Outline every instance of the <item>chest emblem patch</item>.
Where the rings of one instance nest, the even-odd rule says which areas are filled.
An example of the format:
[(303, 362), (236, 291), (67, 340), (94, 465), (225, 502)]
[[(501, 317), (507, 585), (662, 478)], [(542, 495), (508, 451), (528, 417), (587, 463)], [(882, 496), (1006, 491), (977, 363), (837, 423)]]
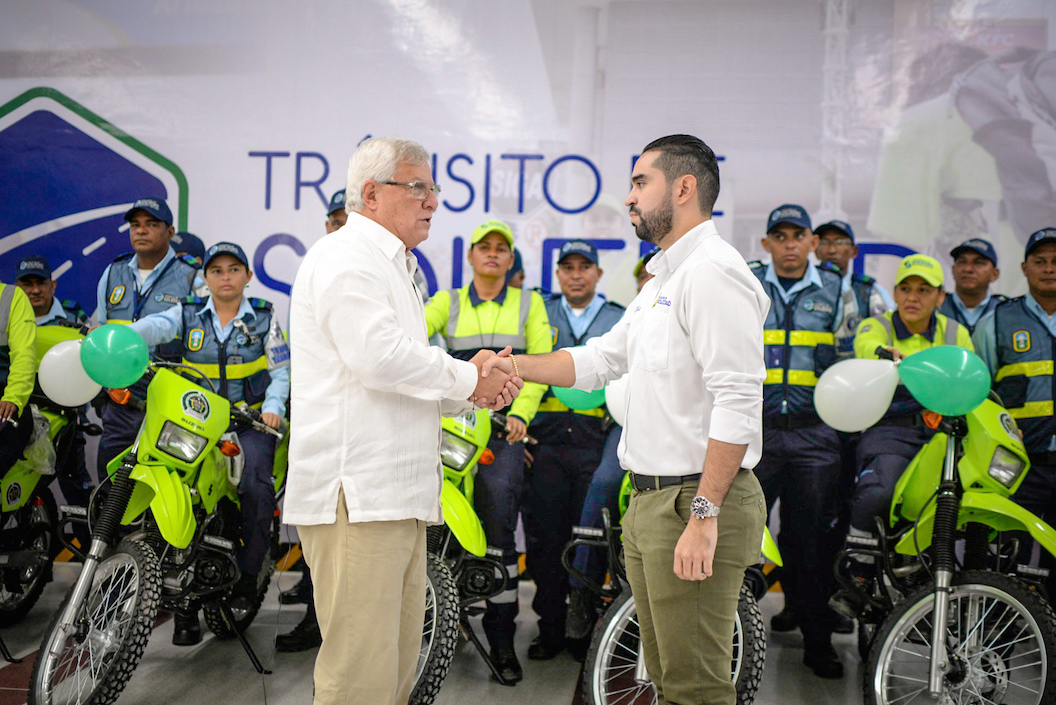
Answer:
[(204, 340), (204, 330), (200, 328), (195, 328), (188, 332), (188, 349), (191, 351), (197, 351), (202, 348)]
[(1018, 353), (1023, 353), (1029, 351), (1031, 347), (1031, 342), (1030, 331), (1025, 330), (1014, 331), (1012, 338), (1012, 343), (1014, 351)]
[(114, 286), (107, 301), (111, 304), (114, 305), (118, 304), (122, 300), (126, 290), (124, 285)]

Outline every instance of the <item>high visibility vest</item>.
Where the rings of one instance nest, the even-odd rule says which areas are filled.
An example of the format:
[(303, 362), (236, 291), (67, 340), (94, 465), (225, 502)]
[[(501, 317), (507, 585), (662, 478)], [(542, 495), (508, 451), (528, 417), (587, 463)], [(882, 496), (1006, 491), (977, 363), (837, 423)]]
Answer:
[(513, 354), (525, 354), (527, 345), (525, 327), (528, 320), (531, 306), (531, 292), (508, 286), (499, 315), (492, 330), (488, 331), (482, 330), (469, 299), (468, 286), (451, 292), (449, 316), (444, 337), (450, 354), (457, 358), (467, 360), (482, 349), (500, 350), (507, 346), (512, 347)]
[(865, 274), (851, 273), (850, 289), (841, 292), (841, 305), (843, 316), (839, 329), (835, 334), (838, 358), (845, 359), (854, 357), (854, 339), (858, 324), (866, 318), (886, 311), (886, 305), (881, 310), (875, 310), (872, 306), (872, 301), (875, 290), (875, 279)]
[(14, 298), (16, 286), (11, 284), (6, 284), (0, 292), (0, 390), (6, 386), (10, 370), (10, 352), (8, 330), (8, 324), (10, 320), (12, 302)]
[(997, 305), (994, 316), (995, 336), (998, 366), (993, 387), (1023, 433), (1027, 452), (1046, 452), (1056, 430), (1054, 418), (1054, 342), (1048, 328), (1027, 309), (1025, 297), (1019, 297)]
[[(190, 296), (183, 303), (183, 335), (181, 339), (183, 350), (182, 362), (196, 367), (209, 377), (218, 393), (234, 404), (244, 401), (253, 408), (259, 409), (264, 401), (266, 390), (271, 381), (265, 347), (272, 324), (272, 304), (260, 298), (249, 298), (254, 314), (235, 321), (233, 329), (225, 341), (220, 341), (213, 325), (213, 312), (204, 310), (209, 299)], [(202, 382), (190, 374), (189, 379)]]
[[(968, 323), (961, 311), (953, 302), (952, 296), (947, 295), (943, 303), (939, 308), (939, 312), (947, 317), (956, 321), (967, 328), (970, 334), (974, 332), (975, 326)], [(993, 294), (985, 306), (979, 317), (976, 319), (977, 323), (983, 317), (992, 311), (1000, 304), (1008, 300), (1005, 296), (998, 294)]]
[(841, 277), (832, 265), (817, 268), (822, 285), (812, 284), (794, 294), (786, 303), (775, 285), (765, 280), (767, 265), (756, 263), (751, 267), (772, 302), (764, 326), (764, 351), (767, 370), (763, 393), (763, 419), (781, 416), (802, 417), (816, 416), (813, 401), (813, 391), (822, 372), (836, 361), (835, 337), (832, 330), (841, 305)]

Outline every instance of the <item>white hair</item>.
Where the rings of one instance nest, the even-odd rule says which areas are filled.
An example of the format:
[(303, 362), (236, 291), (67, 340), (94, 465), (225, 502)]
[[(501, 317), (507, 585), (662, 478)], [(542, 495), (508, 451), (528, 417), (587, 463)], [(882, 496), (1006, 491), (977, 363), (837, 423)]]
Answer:
[(349, 162), (346, 190), (346, 212), (360, 212), (365, 206), (362, 191), (365, 181), (372, 180), (379, 182), (392, 180), (398, 167), (402, 164), (416, 165), (430, 164), (430, 155), (421, 145), (413, 141), (394, 137), (365, 139), (358, 147)]

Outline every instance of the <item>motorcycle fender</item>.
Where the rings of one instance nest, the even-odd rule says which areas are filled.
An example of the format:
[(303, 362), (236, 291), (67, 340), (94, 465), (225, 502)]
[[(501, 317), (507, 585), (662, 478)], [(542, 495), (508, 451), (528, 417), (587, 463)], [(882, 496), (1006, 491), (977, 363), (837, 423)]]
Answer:
[(783, 566), (783, 561), (778, 547), (768, 527), (764, 527), (764, 532), (763, 536), (761, 552), (764, 558), (780, 567)]
[(154, 465), (136, 464), (130, 476), (137, 484), (121, 523), (128, 524), (142, 513), (149, 506), (162, 537), (173, 546), (180, 549), (186, 548), (193, 538), (196, 527), (189, 488), (183, 483), (178, 473), (171, 471), (164, 465)]
[(12, 511), (20, 508), (26, 504), (41, 480), (42, 476), (30, 467), (29, 462), (20, 459), (0, 480), (0, 506), (4, 512)]
[(468, 500), (449, 480), (445, 479), (442, 484), (441, 495), (441, 504), (444, 521), (461, 545), (470, 553), (478, 557), (483, 557), (486, 552), (486, 539), (482, 525), (472, 505)]
[(962, 499), (959, 523), (969, 521), (983, 523), (998, 531), (1025, 530), (1046, 550), (1052, 555), (1056, 556), (1056, 530), (1031, 512), (1007, 498), (996, 494), (976, 492), (978, 493), (966, 493)]

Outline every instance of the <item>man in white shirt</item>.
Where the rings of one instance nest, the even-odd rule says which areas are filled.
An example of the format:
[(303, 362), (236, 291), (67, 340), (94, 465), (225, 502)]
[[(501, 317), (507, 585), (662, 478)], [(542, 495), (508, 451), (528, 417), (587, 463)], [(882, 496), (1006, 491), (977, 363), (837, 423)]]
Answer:
[(662, 703), (734, 704), (737, 696), (729, 671), (738, 594), (746, 566), (757, 562), (766, 512), (762, 489), (750, 469), (759, 461), (762, 446), (763, 326), (771, 302), (739, 253), (719, 237), (710, 216), (719, 188), (718, 167), (712, 150), (694, 136), (674, 135), (647, 144), (632, 171), (632, 190), (626, 201), (638, 237), (662, 249), (647, 266), (655, 278), (646, 283), (621, 320), (607, 333), (585, 344), (545, 355), (492, 358), (484, 367), (502, 369), (528, 380), (592, 391), (629, 371), (629, 403), (619, 453), (622, 466), (632, 471), (633, 494), (622, 524), (628, 577), (635, 597), (645, 665)]
[(427, 238), (439, 190), (432, 180), (429, 154), (417, 143), (395, 138), (364, 140), (350, 161), (347, 190), (348, 223), (316, 243), (306, 255), (295, 280), (291, 302), (292, 403), (293, 425), (289, 453), (289, 472), (284, 509), (286, 522), (296, 525), (312, 575), (322, 642), (315, 666), (315, 705), (334, 703), (405, 704), (411, 693), (421, 640), (425, 603), (425, 525), (441, 520), (439, 497), (442, 475), (439, 453), (441, 412), (463, 413), (469, 399), (504, 407), (517, 395), (516, 381), (500, 371), (480, 379), (483, 354), (469, 361), (456, 360), (428, 342), (421, 298), (412, 280), (418, 264), (410, 250)]

